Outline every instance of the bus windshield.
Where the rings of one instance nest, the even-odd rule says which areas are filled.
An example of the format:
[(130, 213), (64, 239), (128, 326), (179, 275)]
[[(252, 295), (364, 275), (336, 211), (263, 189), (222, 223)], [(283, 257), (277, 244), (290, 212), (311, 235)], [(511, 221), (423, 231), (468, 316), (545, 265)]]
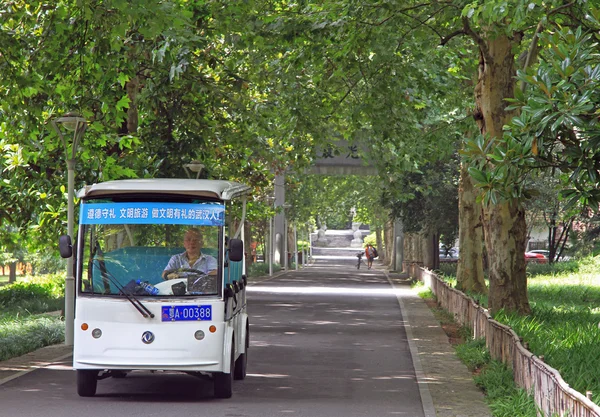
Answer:
[(175, 297), (217, 295), (221, 293), (222, 240), (224, 225), (224, 205), (219, 202), (185, 203), (141, 202), (91, 202), (81, 204), (80, 222), (81, 232), (79, 258), (79, 294), (94, 296), (154, 296)]

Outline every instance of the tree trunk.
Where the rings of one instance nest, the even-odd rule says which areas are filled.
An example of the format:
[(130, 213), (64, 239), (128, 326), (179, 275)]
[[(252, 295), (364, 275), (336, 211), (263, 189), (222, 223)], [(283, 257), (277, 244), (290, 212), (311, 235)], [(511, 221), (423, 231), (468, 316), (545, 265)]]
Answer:
[(17, 268), (17, 262), (11, 262), (9, 265), (9, 283), (13, 283), (16, 282)]
[(485, 238), (489, 259), (489, 265), (490, 285), (488, 301), (488, 307), (492, 313), (501, 309), (526, 314), (531, 313), (527, 295), (526, 263), (524, 258), (526, 238), (526, 228), (524, 211), (517, 202), (513, 201), (489, 206), (484, 209)]
[(376, 248), (379, 255), (379, 260), (382, 261), (385, 259), (385, 253), (384, 248), (382, 243), (383, 243), (381, 235), (382, 235), (382, 228), (378, 226), (375, 229), (376, 244)]
[(394, 242), (393, 243), (394, 237), (394, 229), (393, 224), (394, 224), (392, 220), (386, 220), (384, 227), (384, 232), (385, 254), (385, 263), (388, 267), (393, 258)]
[(426, 244), (423, 238), (423, 235), (415, 233), (406, 233), (404, 241), (404, 258), (406, 263), (416, 263), (423, 266), (425, 260), (424, 257), (424, 252), (423, 248)]
[[(501, 309), (526, 314), (530, 312), (527, 294), (526, 265), (524, 256), (527, 233), (524, 210), (517, 198), (484, 206), (484, 234), (488, 254), (490, 287), (489, 289), (488, 306), (492, 313)], [(503, 126), (509, 122), (512, 115), (505, 110), (507, 103), (505, 99), (514, 97), (514, 55), (513, 48), (520, 39), (510, 38), (505, 35), (491, 34), (489, 38), (478, 39), (481, 54), (480, 58), (478, 82), (475, 91), (477, 120), (481, 134), (485, 136), (487, 141), (495, 141), (503, 136)]]
[(130, 100), (129, 106), (127, 112), (127, 131), (131, 134), (136, 134), (138, 127), (138, 118), (137, 95), (139, 87), (139, 81), (137, 77), (134, 77), (126, 83), (126, 89), (128, 97)]
[(246, 263), (246, 267), (250, 267), (254, 261), (252, 254), (252, 240), (253, 230), (251, 222), (245, 222), (244, 229), (244, 248)]
[(461, 291), (472, 291), (477, 293), (486, 294), (488, 291), (484, 280), (483, 259), (483, 235), (482, 212), (481, 204), (476, 202), (476, 191), (474, 188), (472, 180), (468, 173), (466, 164), (462, 164), (460, 174), (459, 197), (459, 244), (460, 254), (457, 267), (457, 289)]
[(439, 235), (432, 233), (426, 233), (422, 235), (422, 240), (423, 262), (424, 266), (431, 270), (439, 269)]
[(432, 239), (431, 234), (427, 233), (420, 233), (419, 236), (419, 242), (420, 246), (421, 258), (423, 265), (429, 269), (433, 269), (434, 265), (433, 263), (432, 250)]

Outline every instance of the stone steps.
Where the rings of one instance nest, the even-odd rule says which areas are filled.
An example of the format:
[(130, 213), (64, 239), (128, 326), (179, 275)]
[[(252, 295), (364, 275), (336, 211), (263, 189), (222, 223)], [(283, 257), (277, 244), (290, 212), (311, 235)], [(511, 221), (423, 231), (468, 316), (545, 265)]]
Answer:
[(360, 252), (364, 253), (364, 249), (360, 248), (351, 248), (347, 247), (343, 248), (318, 247), (317, 247), (312, 247), (312, 256), (335, 256), (346, 257), (350, 256), (354, 257)]
[[(354, 248), (352, 241), (354, 238), (352, 230), (327, 230), (325, 233), (325, 241), (318, 241), (318, 235), (316, 232), (311, 234), (311, 239), (313, 248), (319, 247), (326, 248)], [(369, 234), (369, 230), (364, 230), (360, 229), (363, 238)], [(358, 248), (362, 247), (362, 243)]]

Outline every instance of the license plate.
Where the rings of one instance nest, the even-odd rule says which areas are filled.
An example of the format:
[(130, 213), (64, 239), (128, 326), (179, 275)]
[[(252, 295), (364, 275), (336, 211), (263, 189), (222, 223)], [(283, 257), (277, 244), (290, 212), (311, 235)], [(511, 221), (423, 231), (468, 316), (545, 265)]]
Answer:
[(162, 321), (208, 321), (212, 320), (212, 305), (187, 305), (185, 306), (162, 306), (162, 310), (161, 315)]

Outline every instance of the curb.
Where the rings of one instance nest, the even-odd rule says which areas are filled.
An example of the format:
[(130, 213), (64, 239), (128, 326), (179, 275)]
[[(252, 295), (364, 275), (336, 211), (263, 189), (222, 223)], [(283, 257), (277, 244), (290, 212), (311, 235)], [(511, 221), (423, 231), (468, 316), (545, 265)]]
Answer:
[[(72, 356), (72, 346), (68, 346), (63, 344), (58, 344), (44, 347), (18, 357), (13, 358), (0, 362), (0, 386), (8, 382), (37, 369), (44, 368), (52, 364), (63, 360)], [(61, 353), (56, 357), (57, 352), (52, 352), (56, 350)], [(68, 350), (68, 354), (64, 352)], [(3, 377), (3, 375), (8, 375)]]
[[(400, 294), (395, 294), (403, 317), (406, 322), (405, 326), (404, 326), (415, 372), (423, 409), (425, 417), (436, 417), (436, 413), (432, 398), (424, 371), (419, 357), (419, 353), (412, 330), (410, 320), (410, 316)], [(386, 277), (392, 288), (396, 289), (398, 288), (390, 277), (388, 270), (383, 270)]]

